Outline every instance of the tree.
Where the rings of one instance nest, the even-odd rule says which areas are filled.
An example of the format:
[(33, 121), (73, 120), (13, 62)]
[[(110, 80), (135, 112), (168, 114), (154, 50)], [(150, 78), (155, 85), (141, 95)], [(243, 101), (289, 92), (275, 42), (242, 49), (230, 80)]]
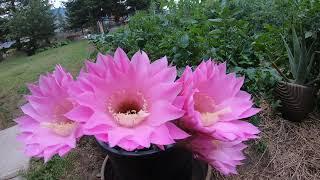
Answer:
[(69, 0), (65, 5), (67, 12), (67, 17), (70, 28), (81, 28), (82, 30), (86, 27), (97, 27), (96, 25), (97, 21), (102, 21), (102, 18), (106, 16), (111, 16), (111, 15), (115, 16), (116, 22), (121, 17), (126, 15), (129, 13), (128, 8), (132, 13), (136, 10), (144, 10), (148, 9), (151, 3), (151, 0)]
[(147, 10), (149, 7), (151, 3), (151, 0), (126, 0), (126, 5), (129, 9), (130, 7), (130, 11), (143, 10)]
[(88, 27), (94, 27), (96, 26), (96, 22), (101, 20), (101, 19), (107, 15), (111, 14), (112, 4), (113, 4), (113, 0), (102, 0), (104, 1), (98, 0), (72, 0), (65, 3), (67, 19), (70, 26), (70, 28), (81, 28), (83, 32), (83, 28)]
[(26, 6), (20, 7), (13, 13), (12, 17), (9, 22), (9, 28), (11, 37), (20, 39), (23, 38), (27, 39), (26, 45), (26, 49), (28, 54), (34, 54), (35, 50), (39, 47), (41, 43), (45, 42), (48, 43), (50, 38), (54, 35), (54, 17), (50, 8), (52, 6), (48, 2), (48, 0), (29, 0)]
[(115, 16), (115, 21), (117, 21), (121, 18), (120, 17), (124, 16), (128, 14), (127, 8), (125, 2), (126, 1), (123, 1), (113, 0), (112, 10), (109, 12), (111, 12), (110, 16), (111, 14)]
[[(25, 0), (1, 0), (0, 3), (0, 42), (2, 41), (6, 41), (8, 37), (7, 36), (9, 33), (9, 29), (8, 24), (9, 20), (12, 16), (12, 15), (16, 10), (19, 7), (21, 7), (25, 5), (26, 4)], [(19, 41), (16, 42), (19, 43)]]
[(55, 14), (57, 25), (57, 29), (58, 27), (59, 31), (63, 31), (67, 28), (67, 24), (65, 18), (64, 12), (61, 12), (64, 10), (61, 8), (59, 8), (56, 15)]
[(67, 17), (70, 28), (80, 28), (82, 29), (86, 27), (96, 27), (97, 20), (98, 21), (102, 21), (103, 17), (114, 15), (117, 21), (118, 18), (122, 16), (127, 15), (127, 11), (125, 1), (117, 0), (71, 0), (67, 2), (66, 1), (65, 5), (67, 12)]

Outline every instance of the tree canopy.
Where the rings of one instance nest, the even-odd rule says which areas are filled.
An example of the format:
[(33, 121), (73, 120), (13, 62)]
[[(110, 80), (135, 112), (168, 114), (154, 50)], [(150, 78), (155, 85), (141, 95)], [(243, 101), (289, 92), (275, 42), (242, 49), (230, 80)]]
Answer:
[(95, 27), (97, 21), (101, 21), (103, 17), (114, 15), (117, 21), (121, 16), (125, 16), (133, 10), (139, 10), (148, 9), (151, 1), (152, 0), (104, 0), (70, 0), (65, 3), (67, 14), (68, 22), (71, 28)]
[(49, 38), (54, 35), (54, 17), (51, 10), (51, 6), (47, 0), (29, 0), (26, 6), (18, 7), (17, 11), (13, 12), (12, 17), (9, 22), (10, 37), (14, 39), (19, 39), (24, 38), (28, 39), (27, 48), (30, 52), (32, 54), (36, 48), (38, 48), (41, 42), (45, 41), (48, 42)]

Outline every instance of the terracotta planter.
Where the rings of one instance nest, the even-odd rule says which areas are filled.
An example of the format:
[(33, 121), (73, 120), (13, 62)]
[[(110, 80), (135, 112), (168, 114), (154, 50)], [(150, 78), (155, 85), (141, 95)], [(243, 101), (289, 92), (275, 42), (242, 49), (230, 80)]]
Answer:
[(104, 180), (208, 180), (211, 175), (211, 170), (208, 169), (208, 165), (199, 161), (193, 160), (191, 152), (188, 151), (183, 148), (174, 145), (169, 147), (165, 151), (159, 150), (146, 150), (133, 152), (129, 152), (122, 150), (114, 148), (110, 148), (106, 143), (98, 142), (105, 150), (108, 155), (104, 161), (101, 170), (101, 179)]
[(280, 101), (281, 99), (281, 105), (280, 110), (284, 118), (289, 120), (292, 121), (297, 122), (301, 121), (313, 110), (314, 106), (314, 89), (311, 87), (304, 86), (286, 82), (281, 81), (277, 85), (275, 91), (275, 95)]

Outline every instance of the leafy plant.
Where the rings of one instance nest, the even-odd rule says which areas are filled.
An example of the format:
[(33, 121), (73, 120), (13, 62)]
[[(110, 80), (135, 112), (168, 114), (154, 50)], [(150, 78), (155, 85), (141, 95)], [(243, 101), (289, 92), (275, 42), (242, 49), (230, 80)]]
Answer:
[(273, 96), (271, 96), (273, 89), (277, 82), (281, 80), (281, 78), (274, 69), (270, 68), (247, 68), (235, 67), (234, 70), (238, 73), (245, 76), (246, 77), (245, 81), (245, 85), (244, 89), (249, 92), (256, 96), (262, 96), (267, 98), (271, 98)]

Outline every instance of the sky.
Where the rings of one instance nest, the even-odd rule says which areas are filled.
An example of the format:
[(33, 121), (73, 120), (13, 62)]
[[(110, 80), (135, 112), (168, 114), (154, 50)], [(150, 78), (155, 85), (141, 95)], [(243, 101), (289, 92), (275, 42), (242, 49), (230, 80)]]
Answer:
[(61, 7), (62, 6), (62, 2), (68, 1), (66, 0), (51, 0), (51, 2), (55, 8)]

